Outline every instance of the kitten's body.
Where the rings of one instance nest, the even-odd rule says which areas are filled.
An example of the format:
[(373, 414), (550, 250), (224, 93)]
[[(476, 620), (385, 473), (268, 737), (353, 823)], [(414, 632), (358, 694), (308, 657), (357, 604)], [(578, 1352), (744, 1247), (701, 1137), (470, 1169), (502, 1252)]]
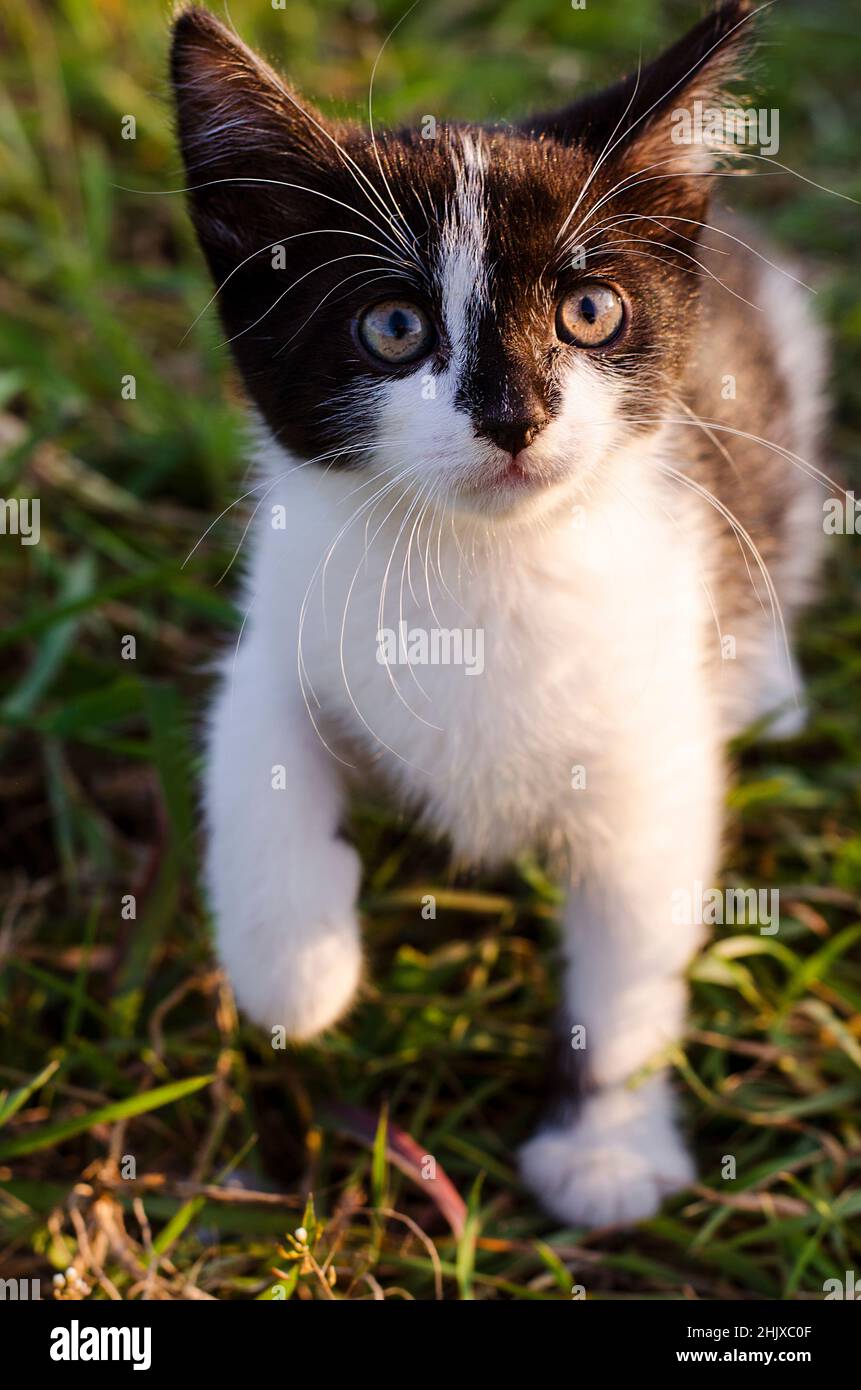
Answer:
[[(337, 1019), (353, 998), (361, 966), (356, 900), (361, 866), (339, 834), (348, 784), (374, 777), (472, 865), (494, 865), (531, 848), (549, 852), (571, 886), (563, 923), (565, 1026), (586, 1025), (585, 1100), (572, 1096), (523, 1154), (525, 1176), (560, 1219), (596, 1223), (641, 1217), (691, 1176), (690, 1164), (674, 1129), (667, 1081), (660, 1072), (633, 1089), (629, 1080), (683, 1030), (683, 973), (703, 934), (700, 924), (679, 925), (670, 909), (674, 893), (713, 882), (718, 867), (724, 739), (758, 716), (778, 710), (787, 730), (797, 718), (791, 670), (750, 539), (771, 575), (787, 622), (808, 593), (815, 569), (818, 504), (813, 481), (789, 454), (811, 459), (818, 445), (822, 356), (798, 286), (741, 245), (731, 223), (693, 250), (706, 277), (676, 291), (692, 317), (674, 351), (662, 344), (662, 391), (655, 391), (644, 347), (643, 394), (580, 356), (558, 368), (545, 421), (527, 456), (543, 486), (481, 491), (500, 454), (473, 432), (490, 368), (481, 362), (483, 302), (503, 321), (508, 287), (497, 277), (489, 221), (513, 230), (538, 180), (519, 186), (511, 145), (477, 129), (453, 128), (443, 133), (432, 157), (453, 172), (429, 260), (448, 351), (435, 366), (430, 400), (413, 371), (379, 382), (351, 381), (329, 409), (342, 422), (373, 407), (359, 468), (315, 466), (287, 401), (272, 408), (270, 385), (260, 386), (263, 476), (242, 639), (228, 661), (213, 716), (206, 795), (210, 831), (209, 878), (221, 952), (242, 1005), (258, 1020), (307, 1038)], [(382, 664), (378, 632), (481, 630), (484, 666)], [(730, 510), (743, 534), (713, 509), (703, 488)], [(511, 347), (510, 359), (526, 372), (531, 349)], [(272, 426), (295, 437), (291, 448), (275, 442)], [(394, 146), (383, 146), (389, 173), (398, 167)], [(511, 367), (511, 393), (529, 394)]]

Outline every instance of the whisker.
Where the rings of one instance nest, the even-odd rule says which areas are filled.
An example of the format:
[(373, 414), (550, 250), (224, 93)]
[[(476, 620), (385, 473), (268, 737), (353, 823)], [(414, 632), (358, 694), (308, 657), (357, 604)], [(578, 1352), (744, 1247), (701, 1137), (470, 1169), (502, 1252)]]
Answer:
[(772, 440), (714, 420), (696, 421), (663, 416), (657, 417), (636, 417), (643, 423), (662, 423), (678, 425), (689, 425), (695, 423), (706, 424), (713, 430), (731, 434), (770, 449), (788, 461), (794, 463), (807, 476), (831, 488), (845, 497), (847, 493), (837, 482), (808, 460)]
[[(320, 702), (314, 691), (305, 666), (302, 648), (302, 639), (310, 594), (320, 568), (324, 562), (322, 557), (313, 572), (301, 604), (297, 648), (297, 655), (299, 682), (308, 715), (319, 739), (328, 752), (346, 767), (353, 768), (353, 764), (347, 762), (334, 751), (323, 737), (310, 706), (306, 689), (306, 682), (316, 703), (320, 708)], [(339, 541), (354, 522), (371, 506), (375, 510), (384, 496), (416, 470), (415, 466), (399, 473), (384, 483), (381, 488), (362, 504), (343, 525), (333, 541), (325, 560), (327, 564)], [(345, 687), (351, 702), (357, 710), (348, 683), (345, 677)], [(362, 564), (361, 560), (353, 579), (354, 583)], [(341, 658), (343, 670), (343, 646), (341, 646)], [(376, 736), (363, 719), (372, 736)]]
[(706, 488), (688, 475), (663, 463), (659, 463), (658, 468), (661, 473), (678, 481), (701, 497), (719, 513), (728, 523), (737, 536), (743, 538), (756, 562), (764, 581), (771, 605), (776, 637), (778, 625), (788, 670), (794, 688), (794, 678), (787, 631), (782, 608), (775, 584), (759, 550), (746, 530), (728, 507)]
[[(302, 275), (283, 291), (256, 320), (223, 342), (220, 346), (224, 347), (250, 332), (272, 312), (290, 292), (309, 277), (333, 264), (347, 260), (359, 258), (377, 261), (385, 261), (388, 266), (393, 264), (386, 258), (370, 252), (350, 252), (314, 266)], [(343, 280), (334, 288), (338, 288), (347, 280)]]
[[(312, 311), (289, 338), (278, 348), (274, 356), (278, 356), (291, 345), (319, 310), (335, 292), (350, 281), (358, 278), (369, 273), (370, 268), (365, 268), (344, 278), (328, 291), (318, 302)], [(391, 279), (392, 271), (372, 273), (369, 280), (365, 281), (363, 285), (381, 279)]]
[[(622, 238), (608, 242), (586, 255), (612, 256), (617, 248), (636, 243), (659, 246), (673, 254), (683, 256), (699, 267), (702, 273), (744, 304), (760, 313), (763, 309), (734, 290), (697, 258), (678, 248), (673, 248), (663, 242), (659, 242), (651, 238)], [(649, 258), (657, 260), (664, 264), (673, 265), (671, 261), (653, 255)], [(685, 266), (678, 269), (690, 269)], [(644, 252), (640, 255), (650, 255)]]
[[(417, 510), (416, 521), (420, 521), (423, 514), (423, 499), (431, 484), (425, 483), (411, 502), (398, 531), (383, 577), (378, 612), (378, 625), (381, 629), (384, 625), (385, 605), (390, 568), (394, 560), (398, 544), (413, 512)], [(398, 604), (399, 623), (404, 624), (403, 595), (404, 572), (408, 564), (415, 531), (416, 522), (414, 522), (405, 549), (404, 564), (402, 568)], [(403, 696), (386, 659), (384, 663), (392, 686), (401, 703), (416, 717), (427, 724), (412, 708)], [(412, 664), (407, 653), (407, 667), (411, 678), (426, 701), (429, 697), (419, 681)], [(428, 724), (428, 727), (438, 727)]]
[[(362, 562), (355, 571), (346, 595), (339, 639), (339, 653), (341, 672), (345, 690), (352, 707), (363, 725), (379, 745), (405, 764), (420, 772), (426, 771), (413, 764), (394, 749), (372, 729), (357, 705), (347, 678), (344, 653), (344, 641), (351, 598)], [(401, 501), (399, 496), (378, 528), (373, 539), (378, 535)], [(422, 723), (428, 723), (416, 714)]]
[(380, 48), (373, 65), (369, 82), (368, 106), (369, 128), (372, 149), (380, 175), (389, 197), (392, 207), (415, 247), (416, 240), (396, 199), (384, 171), (377, 144), (373, 116), (373, 91), (377, 69), (387, 46), (397, 31), (418, 5), (421, 0), (415, 0), (398, 20), (388, 34)]
[[(631, 132), (674, 91), (718, 48), (730, 38), (743, 24), (748, 22), (773, 4), (776, 0), (767, 0), (756, 9), (746, 15), (711, 46), (690, 68), (643, 112), (638, 116), (618, 139), (603, 150), (600, 162), (604, 161), (621, 142), (629, 137)], [(641, 69), (638, 65), (637, 81), (634, 93), (623, 116), (627, 115), (639, 85)], [(568, 224), (577, 205), (576, 203), (561, 230)], [(618, 127), (618, 122), (610, 138), (614, 136)]]
[(717, 169), (705, 171), (689, 171), (682, 170), (660, 175), (653, 175), (646, 179), (639, 179), (638, 175), (651, 169), (678, 162), (685, 155), (673, 156), (665, 160), (655, 161), (639, 170), (625, 176), (595, 204), (568, 239), (567, 246), (576, 245), (575, 238), (607, 201), (621, 193), (629, 192), (648, 183), (665, 179), (698, 178), (748, 178), (774, 176), (781, 171), (791, 174), (821, 191), (832, 194), (844, 200), (858, 204), (858, 200), (816, 182), (771, 158), (757, 153), (738, 150), (729, 153), (737, 160), (753, 159), (774, 165), (775, 169), (757, 172), (749, 169)]
[[(588, 235), (581, 240), (580, 247), (585, 247), (604, 233), (612, 231), (628, 222), (647, 221), (659, 226), (665, 232), (672, 233), (673, 229), (666, 227), (660, 219), (647, 214), (611, 214), (606, 218), (600, 220), (593, 228)], [(684, 240), (695, 246), (700, 246), (700, 241), (698, 237), (690, 237), (680, 233), (676, 233), (677, 238)], [(710, 247), (716, 254), (727, 256), (732, 253)], [(695, 223), (694, 219), (683, 218), (671, 219), (678, 220)], [(665, 220), (671, 220), (667, 215)], [(703, 226), (708, 224), (695, 224)]]
[[(267, 185), (307, 193), (336, 205), (372, 226), (384, 239), (396, 255), (402, 255), (404, 248), (388, 237), (385, 230), (372, 218), (351, 204), (317, 189), (283, 180), (244, 175), (225, 177), (175, 189), (156, 190), (135, 188), (118, 184), (110, 185), (118, 190), (145, 196), (169, 196), (194, 192), (224, 184)], [(419, 264), (417, 267), (424, 278), (424, 267)]]
[(385, 251), (385, 244), (366, 234), (339, 228), (312, 228), (279, 238), (249, 254), (233, 268), (215, 290), (184, 333), (179, 345), (181, 346), (207, 311), (235, 274), (257, 256), (278, 246), (285, 245), (289, 242), (302, 237), (322, 235), (347, 236), (365, 240)]
[(412, 256), (415, 266), (422, 272), (421, 264), (397, 224), (392, 218), (381, 195), (365, 172), (330, 131), (305, 110), (285, 86), (282, 91), (288, 99), (334, 147), (352, 174), (357, 184), (361, 178), (366, 196), (372, 201), (403, 248)]
[[(190, 551), (180, 567), (183, 570), (199, 547), (217, 524), (228, 512), (241, 503), (262, 487), (266, 487), (271, 480), (264, 478), (230, 503), (218, 515), (207, 527)], [(337, 448), (295, 464), (281, 472), (276, 478), (276, 483), (293, 472), (297, 472), (308, 466), (319, 462), (333, 454), (343, 452), (344, 446)], [(373, 446), (357, 446), (361, 447), (375, 447)]]
[[(601, 228), (609, 223), (608, 230), (625, 222), (647, 220), (656, 224), (666, 231), (671, 231), (663, 224), (668, 221), (679, 221), (708, 230), (725, 237), (744, 248), (768, 266), (811, 293), (818, 294), (817, 290), (779, 264), (773, 261), (744, 239), (715, 224), (677, 215), (662, 213), (660, 219), (646, 214), (620, 214), (615, 218), (603, 219), (581, 244), (586, 245), (596, 236), (600, 235)], [(732, 253), (713, 246), (708, 248), (711, 253), (727, 256)], [(684, 236), (683, 239), (699, 245), (699, 239)]]
[(642, 70), (642, 47), (638, 57), (638, 64), (636, 80), (631, 96), (622, 114), (611, 132), (605, 145), (584, 184), (574, 204), (556, 235), (555, 242), (559, 241), (583, 200), (592, 182), (603, 165), (614, 147), (612, 143), (616, 134), (628, 113), (636, 98), (640, 83)]
[[(700, 417), (696, 415), (686, 403), (671, 396), (675, 404), (687, 414), (693, 422), (699, 426), (728, 463), (736, 477), (741, 481), (741, 476), (733, 458), (722, 442)], [(739, 541), (739, 546), (751, 585), (753, 591), (759, 601), (763, 612), (765, 612), (765, 606), (753, 579), (746, 552)]]

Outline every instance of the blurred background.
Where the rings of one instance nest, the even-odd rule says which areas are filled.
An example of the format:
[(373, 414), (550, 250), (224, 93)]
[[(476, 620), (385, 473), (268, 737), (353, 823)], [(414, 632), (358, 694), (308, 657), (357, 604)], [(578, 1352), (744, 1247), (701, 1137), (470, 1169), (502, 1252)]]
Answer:
[[(43, 1279), (73, 1267), (57, 1297), (569, 1299), (576, 1283), (592, 1298), (821, 1297), (824, 1279), (861, 1267), (861, 625), (857, 537), (831, 537), (827, 586), (800, 639), (814, 719), (794, 744), (738, 743), (725, 860), (726, 883), (781, 888), (780, 935), (725, 927), (694, 965), (691, 1035), (672, 1057), (702, 1181), (635, 1233), (558, 1231), (518, 1186), (513, 1155), (540, 1115), (542, 1070), (555, 997), (555, 890), (534, 861), (492, 883), (453, 879), (441, 854), (375, 805), (357, 805), (353, 830), (368, 869), (364, 892), (370, 983), (349, 1022), (315, 1046), (273, 1052), (269, 1038), (238, 1019), (215, 966), (197, 875), (198, 732), (212, 655), (237, 627), (230, 567), (246, 520), (238, 499), (245, 474), (240, 398), (212, 309), (194, 322), (211, 294), (184, 210), (165, 73), (170, 6), (150, 0), (0, 0), (0, 497), (40, 499), (40, 543), (0, 534), (0, 1276)], [(826, 470), (861, 490), (861, 305), (858, 293), (859, 206), (815, 188), (817, 183), (861, 200), (858, 12), (850, 0), (777, 1), (761, 37), (762, 104), (780, 109), (781, 162), (800, 172), (724, 182), (723, 192), (804, 262), (833, 342), (834, 421)], [(700, 18), (702, 6), (678, 0), (471, 0), (420, 0), (387, 47), (375, 80), (375, 120), (498, 118), (561, 102), (632, 67)], [(406, 7), (401, 0), (230, 0), (232, 24), (326, 110), (363, 115), (373, 60)], [(437, 920), (421, 917), (422, 894), (436, 894)]]

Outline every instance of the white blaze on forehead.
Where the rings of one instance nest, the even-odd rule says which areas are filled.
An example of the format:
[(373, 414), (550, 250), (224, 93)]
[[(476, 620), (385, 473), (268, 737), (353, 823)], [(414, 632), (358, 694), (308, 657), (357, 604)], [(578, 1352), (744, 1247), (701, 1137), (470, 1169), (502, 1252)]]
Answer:
[(454, 376), (460, 376), (470, 347), (481, 306), (487, 302), (488, 290), (485, 253), (486, 245), (486, 218), (484, 176), (486, 167), (486, 153), (479, 133), (461, 132), (451, 147), (451, 156), (456, 172), (456, 186), (453, 200), (448, 203), (441, 237), (439, 271), (444, 321), (453, 350)]

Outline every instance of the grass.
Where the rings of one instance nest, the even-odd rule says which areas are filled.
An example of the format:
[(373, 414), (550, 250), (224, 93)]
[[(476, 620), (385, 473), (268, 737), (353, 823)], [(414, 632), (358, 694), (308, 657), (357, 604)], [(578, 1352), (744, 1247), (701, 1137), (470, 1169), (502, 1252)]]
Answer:
[[(57, 1296), (202, 1298), (480, 1298), (568, 1300), (576, 1283), (592, 1298), (821, 1298), (824, 1279), (861, 1267), (861, 703), (857, 545), (832, 538), (826, 591), (800, 638), (814, 716), (793, 745), (738, 744), (725, 880), (781, 889), (779, 936), (725, 927), (694, 965), (691, 1033), (673, 1058), (702, 1181), (635, 1231), (558, 1231), (517, 1184), (512, 1154), (539, 1117), (541, 1066), (556, 994), (555, 894), (538, 865), (524, 861), (495, 883), (452, 879), (441, 853), (376, 805), (356, 806), (353, 831), (368, 870), (363, 893), (370, 983), (350, 1020), (318, 1045), (279, 1051), (238, 1016), (215, 964), (197, 874), (197, 731), (211, 653), (238, 622), (224, 572), (242, 531), (228, 516), (181, 565), (211, 522), (240, 492), (242, 413), (211, 313), (183, 337), (210, 294), (179, 197), (131, 194), (181, 185), (164, 83), (167, 6), (108, 0), (37, 1), (0, 10), (7, 43), (0, 43), (0, 494), (41, 499), (41, 543), (0, 537), (0, 886), (0, 1209), (2, 1277), (50, 1278), (73, 1265), (83, 1282)], [(649, 0), (595, 0), (576, 14), (558, 0), (421, 4), (387, 51), (376, 85), (377, 119), (498, 115), (566, 97), (577, 84), (610, 76), (696, 18), (698, 6)], [(861, 197), (852, 146), (859, 121), (858, 48), (848, 1), (797, 7), (782, 0), (763, 51), (764, 78), (781, 103), (781, 160), (821, 183)], [(861, 476), (861, 315), (856, 294), (858, 209), (786, 175), (732, 191), (777, 239), (809, 261), (835, 347), (831, 464), (851, 482)], [(286, 10), (231, 0), (233, 22), (339, 110), (362, 102), (372, 61), (401, 4), (290, 0)], [(437, 895), (436, 921), (420, 913), (425, 893)], [(126, 114), (137, 116), (136, 140), (120, 136)], [(120, 378), (131, 374), (137, 393), (125, 400)]]

